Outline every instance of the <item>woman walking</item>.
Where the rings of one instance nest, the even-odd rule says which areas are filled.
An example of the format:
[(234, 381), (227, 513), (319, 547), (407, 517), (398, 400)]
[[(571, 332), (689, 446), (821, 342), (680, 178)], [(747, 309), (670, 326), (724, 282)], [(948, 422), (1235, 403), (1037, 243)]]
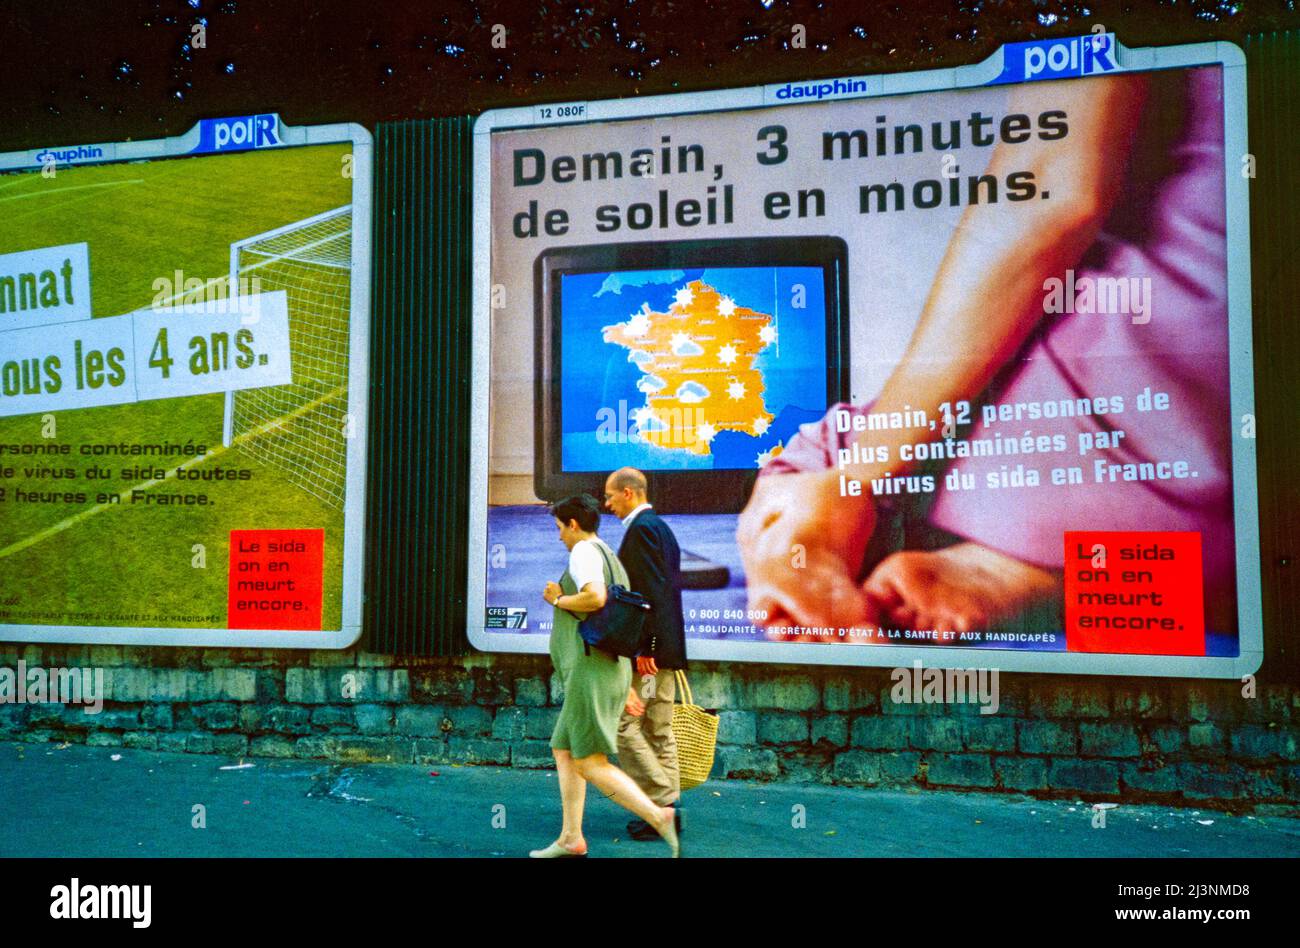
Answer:
[(632, 671), (630, 661), (584, 645), (578, 627), (581, 618), (604, 607), (609, 585), (628, 585), (627, 575), (613, 551), (596, 535), (600, 518), (600, 505), (591, 495), (581, 494), (563, 499), (550, 508), (564, 546), (569, 550), (569, 564), (559, 583), (547, 583), (542, 597), (555, 608), (549, 653), (564, 686), (564, 700), (551, 740), (561, 793), (563, 818), (561, 834), (553, 844), (530, 853), (533, 858), (586, 857), (587, 851), (582, 825), (587, 782), (655, 828), (677, 857), (680, 852), (672, 807), (657, 807), (629, 776), (607, 759), (616, 749), (618, 722), (631, 693)]

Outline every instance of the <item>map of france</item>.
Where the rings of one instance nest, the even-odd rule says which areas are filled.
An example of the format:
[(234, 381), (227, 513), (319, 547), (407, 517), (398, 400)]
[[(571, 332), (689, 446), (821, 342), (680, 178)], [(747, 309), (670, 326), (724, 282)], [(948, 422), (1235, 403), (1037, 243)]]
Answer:
[(660, 447), (709, 456), (712, 439), (721, 431), (734, 431), (761, 438), (775, 418), (764, 403), (765, 381), (755, 362), (758, 355), (778, 338), (773, 316), (740, 305), (700, 279), (679, 288), (667, 312), (656, 312), (646, 303), (625, 322), (601, 328), (604, 341), (629, 349), (629, 358), (642, 373), (636, 387), (645, 395), (645, 404), (637, 409), (634, 416), (642, 439)]

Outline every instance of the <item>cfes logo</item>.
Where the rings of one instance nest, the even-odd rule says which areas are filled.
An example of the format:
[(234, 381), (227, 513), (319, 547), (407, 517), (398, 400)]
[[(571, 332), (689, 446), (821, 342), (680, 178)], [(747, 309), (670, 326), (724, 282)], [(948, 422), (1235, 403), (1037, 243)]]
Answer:
[(281, 144), (278, 134), (278, 118), (274, 113), (250, 116), (208, 120), (201, 124), (199, 152), (219, 152), (229, 150), (242, 150), (277, 146)]

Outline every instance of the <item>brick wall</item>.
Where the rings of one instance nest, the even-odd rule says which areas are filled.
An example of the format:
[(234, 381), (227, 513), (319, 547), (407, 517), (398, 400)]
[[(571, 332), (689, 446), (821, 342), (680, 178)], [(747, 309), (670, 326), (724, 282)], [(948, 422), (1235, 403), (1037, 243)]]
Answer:
[[(890, 699), (890, 670), (699, 663), (690, 674), (696, 701), (721, 716), (715, 776), (899, 787), (922, 786), (1209, 805), (1300, 804), (1300, 688), (1261, 684), (1254, 699), (1242, 697), (1242, 683), (1144, 679), (1079, 679), (1040, 675), (1002, 675), (999, 713), (981, 716), (977, 705), (897, 704)], [(485, 764), (535, 768), (551, 766), (548, 741), (562, 695), (545, 656), (472, 656), (460, 659), (403, 659), (357, 652), (0, 645), (0, 666), (103, 668), (107, 702), (99, 715), (87, 715), (80, 706), (0, 704), (0, 739), (55, 741), (227, 755), (436, 764)]]

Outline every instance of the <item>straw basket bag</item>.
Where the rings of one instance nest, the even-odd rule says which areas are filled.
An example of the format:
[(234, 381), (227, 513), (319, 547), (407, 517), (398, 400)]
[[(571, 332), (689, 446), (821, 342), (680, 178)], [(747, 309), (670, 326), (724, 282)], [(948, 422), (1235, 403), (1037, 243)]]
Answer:
[(673, 703), (672, 728), (676, 744), (680, 775), (680, 790), (685, 791), (706, 782), (713, 765), (719, 721), (717, 716), (694, 704), (692, 694), (684, 672), (678, 668), (675, 674), (680, 704)]

